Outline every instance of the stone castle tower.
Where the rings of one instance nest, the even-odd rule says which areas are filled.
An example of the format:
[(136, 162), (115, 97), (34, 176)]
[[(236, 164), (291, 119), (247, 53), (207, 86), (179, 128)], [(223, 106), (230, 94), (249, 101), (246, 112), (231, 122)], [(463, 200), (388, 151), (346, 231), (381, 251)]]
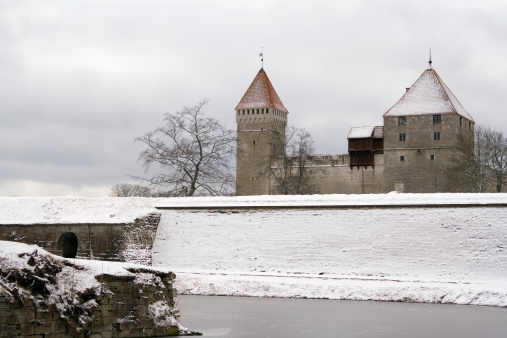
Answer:
[(235, 109), (237, 128), (237, 148), (236, 179), (236, 196), (270, 194), (269, 167), (271, 158), (284, 149), (274, 146), (285, 143), (285, 128), (287, 124), (288, 111), (282, 103), (263, 68), (261, 68), (241, 100)]
[[(430, 65), (394, 106), (383, 115), (384, 125), (371, 127), (352, 127), (348, 135), (348, 154), (315, 154), (307, 158), (309, 165), (318, 174), (314, 177), (317, 192), (323, 194), (342, 194), (387, 193), (395, 190), (411, 193), (453, 192), (453, 179), (450, 174), (456, 152), (456, 143), (460, 134), (473, 139), (475, 122), (432, 67), (430, 60)], [(288, 112), (281, 102), (263, 68), (259, 72), (235, 109), (237, 128), (237, 142), (236, 195), (256, 195), (273, 194), (275, 182), (269, 174), (269, 170), (274, 164), (271, 160), (284, 151), (285, 133)]]
[(449, 179), (447, 172), (452, 166), (453, 156), (455, 152), (455, 145), (459, 134), (462, 133), (473, 139), (474, 127), (475, 122), (437, 73), (432, 67), (430, 65), (395, 105), (384, 114), (384, 181), (389, 183), (388, 188), (392, 189), (392, 182), (398, 182), (403, 183), (404, 191), (423, 193), (446, 192), (451, 190)]

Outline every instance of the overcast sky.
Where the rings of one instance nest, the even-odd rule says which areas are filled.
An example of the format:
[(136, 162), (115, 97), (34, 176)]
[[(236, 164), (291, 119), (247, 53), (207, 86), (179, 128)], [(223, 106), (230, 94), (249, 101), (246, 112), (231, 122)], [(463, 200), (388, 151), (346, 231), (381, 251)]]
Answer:
[(427, 67), (428, 51), (432, 49), (433, 67), (476, 121), (507, 134), (507, 0), (419, 0), (247, 1), (60, 0), (0, 0), (0, 196), (106, 196), (113, 184), (130, 181), (128, 174), (142, 174), (137, 158), (141, 146), (132, 140), (159, 126), (165, 112), (175, 112), (204, 98), (211, 98), (207, 112), (235, 129), (234, 109), (261, 66), (259, 54), (264, 46), (264, 67), (289, 114), (289, 125), (307, 128), (314, 136), (316, 153), (346, 153), (346, 137), (350, 127), (382, 125), (382, 116), (418, 78)]

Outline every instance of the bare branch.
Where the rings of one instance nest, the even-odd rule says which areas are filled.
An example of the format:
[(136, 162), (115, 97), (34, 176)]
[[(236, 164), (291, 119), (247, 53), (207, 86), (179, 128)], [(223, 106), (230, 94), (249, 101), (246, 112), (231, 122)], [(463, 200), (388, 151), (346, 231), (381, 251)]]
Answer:
[(231, 171), (231, 157), (235, 152), (235, 133), (222, 125), (218, 120), (205, 116), (203, 109), (209, 100), (205, 99), (190, 107), (186, 107), (174, 114), (165, 114), (164, 125), (134, 140), (146, 144), (146, 149), (140, 152), (138, 158), (146, 173), (152, 172), (150, 177), (142, 179), (158, 190), (158, 195), (169, 196), (220, 195), (227, 195), (232, 193), (234, 189), (234, 181)]

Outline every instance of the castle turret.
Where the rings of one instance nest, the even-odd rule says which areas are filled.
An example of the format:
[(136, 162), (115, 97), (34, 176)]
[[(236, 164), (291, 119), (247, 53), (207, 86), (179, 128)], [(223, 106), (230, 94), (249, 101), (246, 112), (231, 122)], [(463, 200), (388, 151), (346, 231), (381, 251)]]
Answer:
[(270, 194), (269, 168), (272, 158), (282, 151), (285, 138), (285, 128), (287, 124), (288, 111), (282, 103), (263, 68), (262, 67), (235, 109), (237, 126), (237, 148), (236, 179), (236, 195), (240, 196), (247, 195), (257, 195)]
[(474, 128), (474, 121), (455, 96), (432, 67), (430, 62), (430, 66), (406, 92), (398, 102), (383, 115), (384, 121), (384, 128), (385, 180), (388, 190), (393, 190), (396, 182), (403, 183), (405, 192), (429, 193), (450, 191), (449, 181), (446, 173), (450, 170), (455, 152), (455, 145), (459, 134), (462, 133), (473, 138)]

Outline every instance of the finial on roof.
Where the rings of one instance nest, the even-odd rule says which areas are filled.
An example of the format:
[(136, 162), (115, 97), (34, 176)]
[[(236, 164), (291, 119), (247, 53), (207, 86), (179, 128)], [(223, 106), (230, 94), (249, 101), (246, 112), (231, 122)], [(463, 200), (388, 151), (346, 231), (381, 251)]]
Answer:
[(432, 67), (431, 53), (431, 49), (429, 49), (429, 69), (433, 68)]
[(261, 57), (261, 68), (263, 68), (263, 48), (262, 46), (262, 50), (259, 56)]

